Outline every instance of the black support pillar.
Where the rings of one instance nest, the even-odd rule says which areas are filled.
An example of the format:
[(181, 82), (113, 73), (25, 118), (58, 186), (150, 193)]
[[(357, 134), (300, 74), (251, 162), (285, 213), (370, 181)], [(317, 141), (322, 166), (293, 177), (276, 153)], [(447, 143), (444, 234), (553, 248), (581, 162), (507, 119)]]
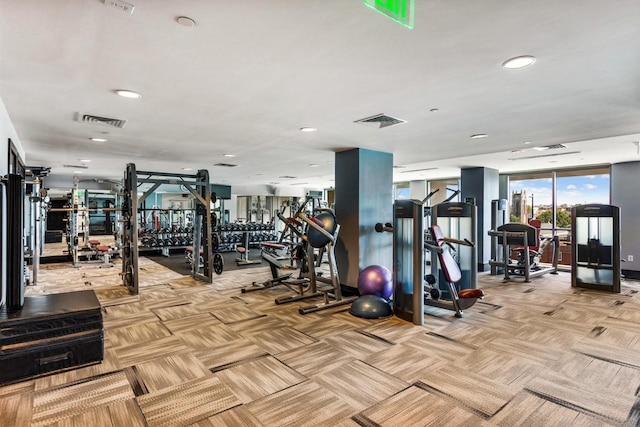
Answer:
[(392, 270), (393, 265), (392, 254), (392, 236), (388, 233), (377, 233), (374, 228), (376, 223), (393, 223), (393, 154), (363, 149), (353, 149), (336, 153), (335, 171), (336, 183), (335, 211), (337, 220), (341, 227), (336, 252), (337, 263), (342, 285), (357, 289), (357, 281), (360, 270), (370, 265), (382, 265)]

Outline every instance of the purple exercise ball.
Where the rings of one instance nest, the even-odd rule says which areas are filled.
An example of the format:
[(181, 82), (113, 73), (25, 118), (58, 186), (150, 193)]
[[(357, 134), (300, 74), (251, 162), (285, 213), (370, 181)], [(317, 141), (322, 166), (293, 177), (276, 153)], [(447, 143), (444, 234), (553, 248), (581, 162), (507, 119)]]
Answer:
[(388, 300), (391, 298), (393, 291), (393, 279), (391, 271), (384, 266), (376, 265), (372, 265), (363, 269), (360, 273), (358, 279), (358, 288), (360, 295), (374, 295)]

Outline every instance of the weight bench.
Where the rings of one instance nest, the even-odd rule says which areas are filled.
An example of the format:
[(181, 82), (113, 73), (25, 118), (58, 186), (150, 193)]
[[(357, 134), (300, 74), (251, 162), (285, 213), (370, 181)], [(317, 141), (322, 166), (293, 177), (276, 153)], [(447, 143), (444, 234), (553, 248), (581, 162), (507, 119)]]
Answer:
[[(185, 254), (186, 262), (190, 264), (191, 265), (193, 265), (194, 261), (194, 259), (193, 255), (194, 249), (192, 246), (189, 246), (185, 248)], [(202, 257), (204, 252), (202, 248), (201, 247), (199, 251), (200, 261), (200, 267), (201, 269), (204, 265), (204, 261)]]
[(112, 267), (115, 265), (114, 264), (110, 262), (111, 254), (111, 247), (106, 245), (99, 245), (99, 244), (95, 246), (95, 249), (97, 253), (99, 258), (102, 258), (104, 264), (100, 265), (100, 268), (105, 267)]
[(273, 278), (262, 282), (253, 282), (251, 286), (242, 288), (240, 292), (244, 293), (266, 289), (268, 289), (283, 284), (283, 281), (290, 279), (293, 273), (279, 274), (278, 270), (289, 267), (279, 262), (290, 258), (288, 257), (279, 256), (278, 251), (287, 248), (287, 245), (269, 242), (263, 242), (261, 245), (261, 257), (266, 260), (269, 265)]
[(236, 246), (236, 251), (240, 254), (240, 258), (236, 258), (236, 262), (238, 266), (242, 266), (247, 265), (261, 263), (261, 260), (251, 260), (248, 258), (249, 252), (249, 233), (244, 231), (242, 238), (242, 245)]

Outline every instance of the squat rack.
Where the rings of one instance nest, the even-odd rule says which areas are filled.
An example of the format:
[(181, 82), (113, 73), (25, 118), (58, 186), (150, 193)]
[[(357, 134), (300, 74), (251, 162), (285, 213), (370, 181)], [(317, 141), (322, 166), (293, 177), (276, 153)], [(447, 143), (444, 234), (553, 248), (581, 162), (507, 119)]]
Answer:
[[(194, 196), (197, 203), (195, 212), (194, 227), (193, 253), (198, 254), (202, 248), (202, 267), (200, 257), (194, 256), (192, 276), (196, 279), (212, 283), (213, 261), (213, 254), (211, 242), (212, 229), (211, 214), (211, 189), (209, 181), (209, 174), (207, 170), (198, 170), (197, 174), (179, 174), (158, 172), (136, 171), (135, 164), (129, 163), (126, 168), (124, 177), (122, 211), (123, 216), (122, 251), (122, 272), (123, 282), (131, 294), (138, 294), (138, 206), (142, 203), (163, 184), (176, 185), (182, 185)], [(138, 198), (138, 187), (144, 183), (153, 185)], [(204, 268), (203, 273), (199, 272), (200, 267)]]

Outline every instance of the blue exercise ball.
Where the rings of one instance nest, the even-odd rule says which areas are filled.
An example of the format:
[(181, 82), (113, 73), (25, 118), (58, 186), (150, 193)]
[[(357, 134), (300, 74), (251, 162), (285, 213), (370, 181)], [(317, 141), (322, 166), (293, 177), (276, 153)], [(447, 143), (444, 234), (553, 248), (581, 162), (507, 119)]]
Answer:
[(388, 317), (392, 315), (393, 311), (390, 303), (386, 300), (384, 298), (373, 295), (364, 295), (354, 301), (350, 309), (350, 313), (355, 316), (368, 319), (376, 319), (384, 317)]
[(374, 295), (389, 300), (393, 293), (393, 277), (391, 271), (384, 266), (376, 265), (372, 265), (365, 268), (360, 272), (357, 285), (360, 295)]

